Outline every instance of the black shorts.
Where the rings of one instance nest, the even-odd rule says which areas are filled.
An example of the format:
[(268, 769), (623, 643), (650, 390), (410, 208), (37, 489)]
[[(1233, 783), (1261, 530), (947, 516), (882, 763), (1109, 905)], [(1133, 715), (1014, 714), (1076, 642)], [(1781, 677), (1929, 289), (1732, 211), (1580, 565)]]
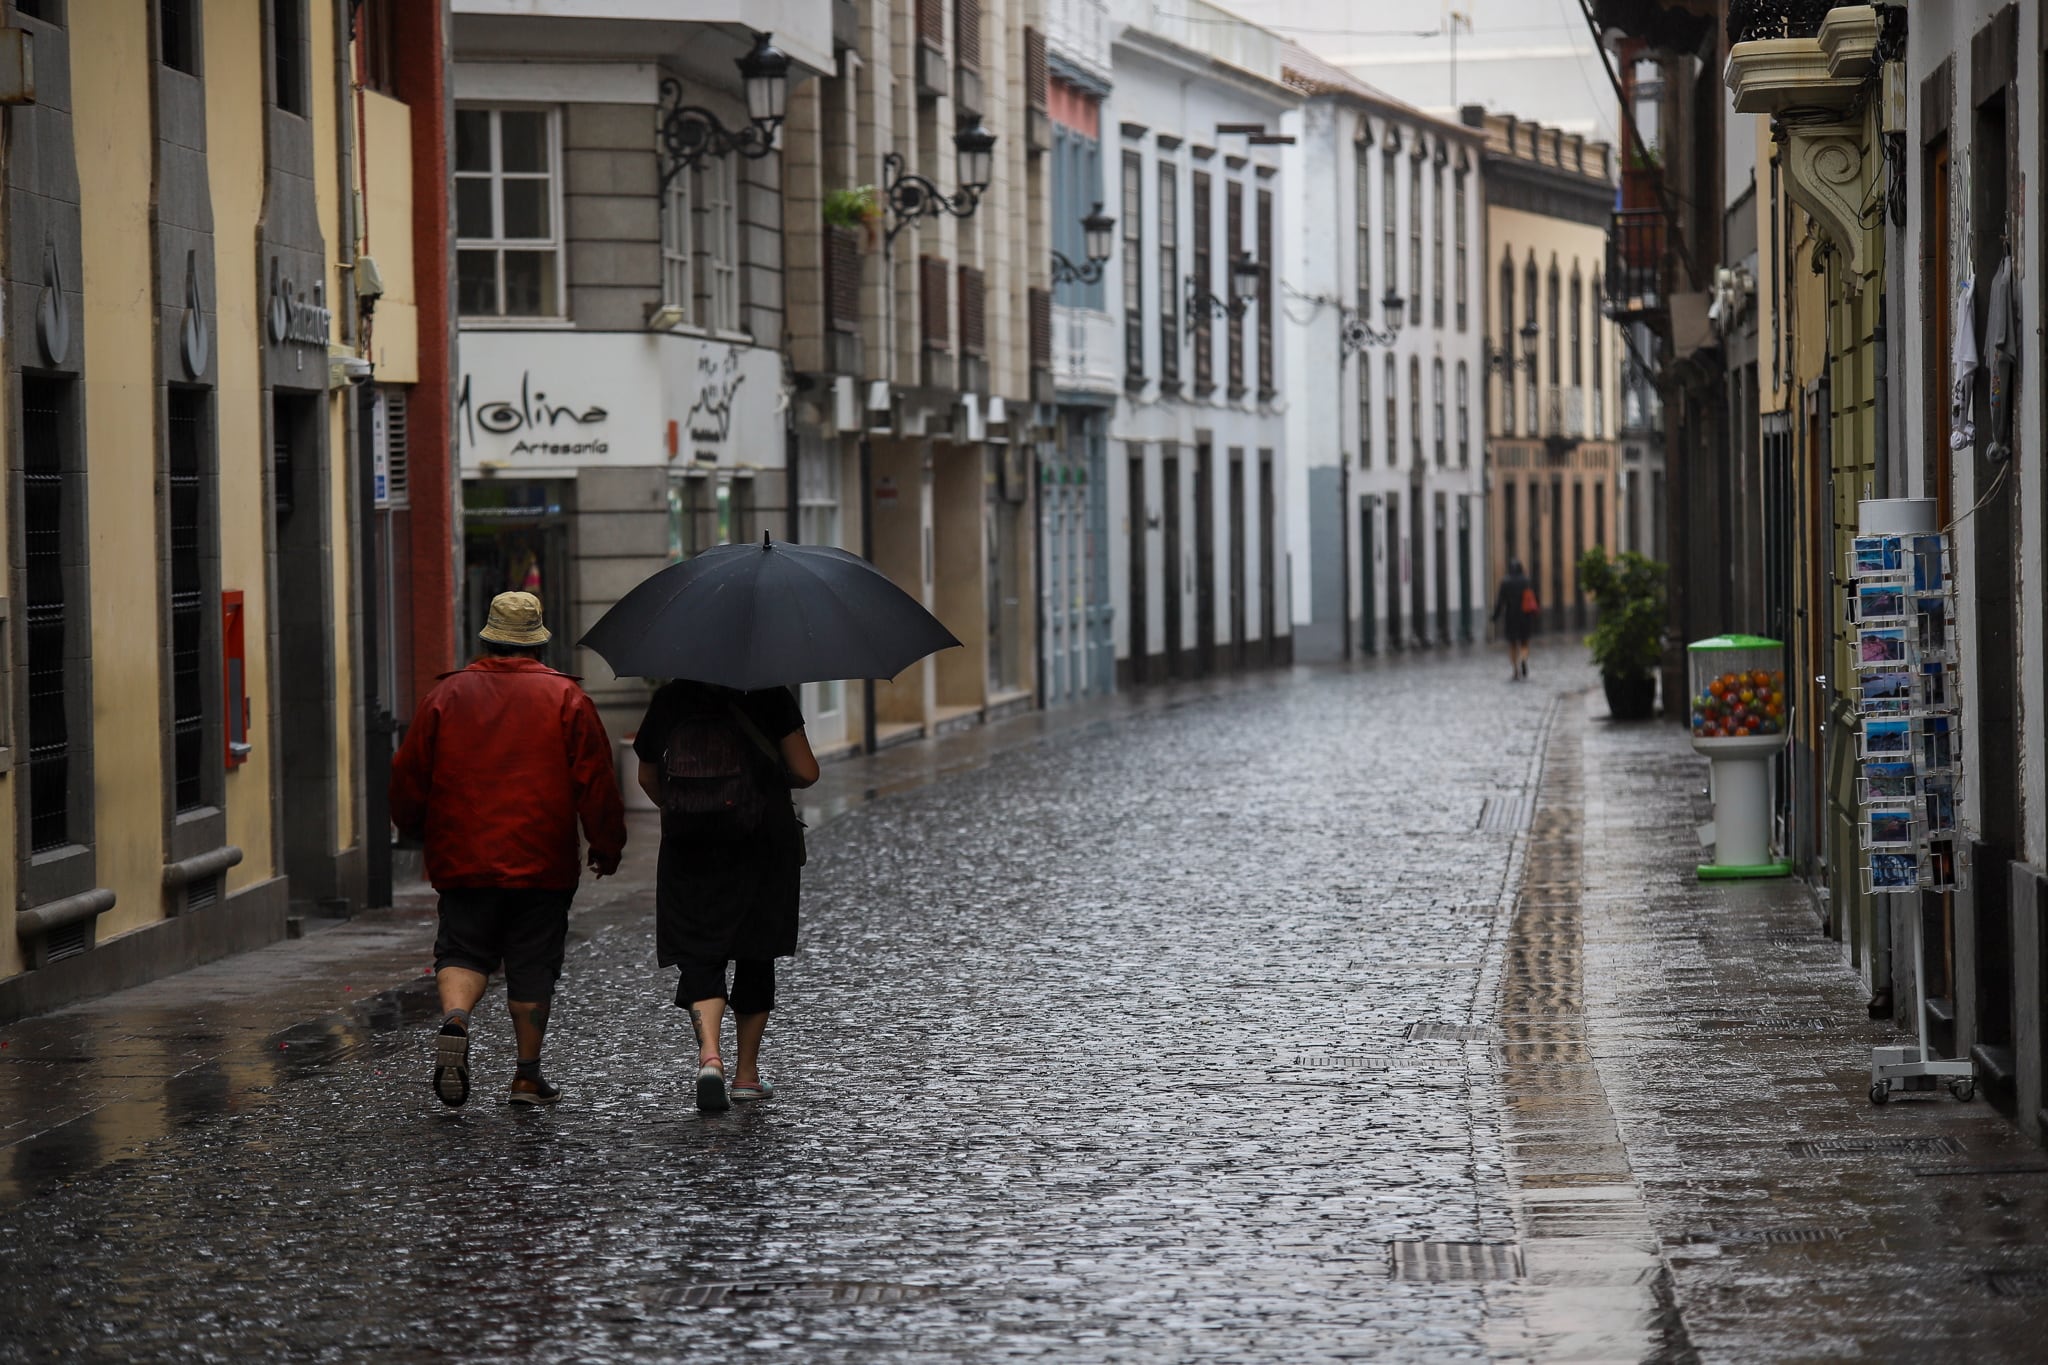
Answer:
[(551, 999), (564, 962), (568, 912), (575, 891), (525, 888), (450, 888), (439, 891), (439, 927), (435, 947), (435, 970), (456, 966), (491, 975), (502, 963), (510, 999), (529, 1003)]

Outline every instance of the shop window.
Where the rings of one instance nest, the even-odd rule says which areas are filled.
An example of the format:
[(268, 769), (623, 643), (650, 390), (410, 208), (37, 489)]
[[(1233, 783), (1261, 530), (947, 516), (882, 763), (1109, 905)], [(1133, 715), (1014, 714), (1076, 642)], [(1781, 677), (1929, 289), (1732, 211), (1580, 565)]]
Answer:
[(68, 565), (83, 556), (77, 532), (79, 488), (67, 465), (74, 432), (72, 381), (26, 377), (22, 378), (22, 523), (24, 534), (22, 615), (25, 623), (30, 853), (41, 853), (79, 842), (83, 813), (75, 799), (81, 789), (73, 721), (84, 714), (77, 695), (87, 686), (83, 669), (67, 668), (78, 626)]
[(160, 61), (169, 68), (190, 75), (199, 75), (199, 49), (196, 6), (198, 0), (158, 0), (157, 11)]
[(166, 511), (174, 808), (182, 813), (209, 804), (210, 751), (205, 739), (210, 707), (205, 664), (211, 616), (206, 583), (210, 524), (206, 451), (208, 391), (175, 387), (167, 394)]
[(304, 117), (308, 113), (309, 97), (307, 89), (307, 26), (304, 0), (271, 0), (272, 20), (271, 31), (272, 49), (273, 99), (278, 109)]
[(463, 108), (456, 110), (455, 165), (459, 312), (467, 318), (561, 316), (561, 242), (557, 204), (557, 131), (555, 111), (529, 108)]

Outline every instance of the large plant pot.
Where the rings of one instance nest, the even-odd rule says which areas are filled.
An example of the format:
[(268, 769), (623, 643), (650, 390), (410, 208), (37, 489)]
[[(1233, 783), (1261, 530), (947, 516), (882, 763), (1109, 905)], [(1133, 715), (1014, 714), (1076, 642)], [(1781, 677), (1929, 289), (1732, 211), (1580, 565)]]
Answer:
[(1632, 678), (1619, 678), (1602, 674), (1603, 688), (1613, 719), (1626, 721), (1645, 720), (1652, 718), (1655, 712), (1657, 682), (1654, 675)]

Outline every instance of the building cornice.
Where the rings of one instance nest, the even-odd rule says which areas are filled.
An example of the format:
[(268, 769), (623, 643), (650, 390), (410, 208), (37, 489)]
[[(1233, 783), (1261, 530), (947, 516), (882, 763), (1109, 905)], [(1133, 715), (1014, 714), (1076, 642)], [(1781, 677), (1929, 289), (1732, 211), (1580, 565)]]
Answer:
[(1233, 65), (1140, 29), (1125, 27), (1113, 40), (1112, 45), (1187, 74), (1206, 78), (1270, 105), (1278, 112), (1297, 107), (1304, 101), (1303, 94), (1280, 80)]

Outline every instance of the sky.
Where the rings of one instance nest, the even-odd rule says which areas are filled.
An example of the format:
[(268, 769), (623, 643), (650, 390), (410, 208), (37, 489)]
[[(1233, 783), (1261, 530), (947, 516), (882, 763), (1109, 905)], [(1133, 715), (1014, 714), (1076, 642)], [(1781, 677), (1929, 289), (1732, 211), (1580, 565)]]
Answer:
[[(1373, 88), (1436, 115), (1455, 118), (1458, 105), (1471, 103), (1612, 142), (1617, 134), (1617, 102), (1577, 0), (1218, 0), (1222, 4), (1344, 68)], [(1451, 17), (1455, 12), (1466, 20), (1457, 24), (1455, 73), (1452, 62)], [(1161, 12), (1185, 12), (1178, 0), (1154, 0)]]

